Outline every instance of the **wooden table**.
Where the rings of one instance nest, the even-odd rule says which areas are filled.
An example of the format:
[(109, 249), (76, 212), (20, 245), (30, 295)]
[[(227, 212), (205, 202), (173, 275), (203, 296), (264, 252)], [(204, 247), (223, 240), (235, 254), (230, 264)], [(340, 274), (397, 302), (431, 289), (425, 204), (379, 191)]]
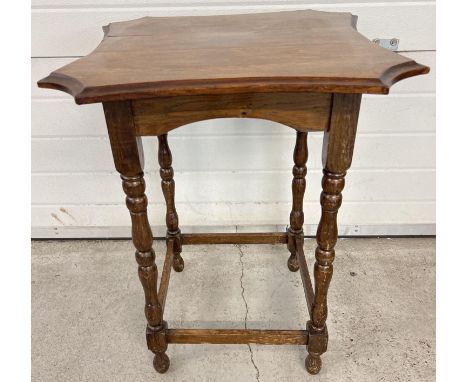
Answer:
[[(392, 83), (408, 77), (428, 73), (429, 68), (371, 43), (356, 31), (356, 17), (350, 14), (309, 11), (286, 12), (240, 15), (193, 17), (146, 17), (132, 21), (112, 23), (104, 28), (105, 37), (93, 53), (57, 70), (38, 82), (39, 87), (56, 89), (71, 93), (77, 104), (102, 103), (104, 110), (115, 166), (120, 174), (132, 223), (132, 236), (136, 251), (139, 277), (145, 293), (146, 336), (148, 347), (154, 354), (154, 368), (161, 373), (167, 372), (170, 362), (165, 352), (169, 343), (198, 344), (290, 344), (307, 346), (306, 370), (315, 375), (321, 368), (321, 355), (327, 350), (327, 293), (332, 276), (337, 236), (337, 213), (341, 204), (346, 172), (351, 164), (362, 93), (387, 94)], [(292, 187), (293, 200), (289, 227), (286, 233), (181, 234), (174, 200), (175, 187), (171, 153), (168, 143), (168, 133), (175, 128), (192, 122), (221, 117), (260, 118), (278, 122), (296, 130)], [(300, 270), (310, 319), (303, 330), (170, 329), (163, 318), (171, 268), (180, 273), (185, 267), (181, 254), (183, 245), (210, 244), (286, 244), (290, 254), (287, 264), (292, 272)], [(141, 136), (158, 136), (161, 183), (166, 203), (167, 248), (159, 289), (157, 285), (158, 272), (152, 247), (153, 238), (147, 215)], [(307, 134), (316, 131), (323, 131), (323, 174), (321, 199), (322, 214), (317, 232), (313, 287), (303, 249), (303, 198), (306, 185)]]

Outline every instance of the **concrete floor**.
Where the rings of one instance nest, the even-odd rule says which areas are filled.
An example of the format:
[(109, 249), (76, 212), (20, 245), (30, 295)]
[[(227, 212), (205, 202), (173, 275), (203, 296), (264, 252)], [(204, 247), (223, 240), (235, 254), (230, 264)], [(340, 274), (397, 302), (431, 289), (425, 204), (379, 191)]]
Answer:
[[(329, 350), (323, 357), (323, 367), (320, 375), (310, 376), (304, 369), (304, 359), (307, 353), (304, 346), (220, 345), (169, 345), (168, 354), (171, 359), (171, 367), (165, 375), (159, 375), (153, 370), (151, 353), (146, 348), (144, 332), (143, 293), (137, 277), (131, 241), (41, 241), (32, 243), (32, 381), (45, 381), (114, 381), (227, 381), (435, 381), (435, 238), (420, 239), (343, 239), (338, 242), (334, 276), (329, 293)], [(214, 245), (210, 246), (188, 246), (184, 248), (185, 269), (183, 273), (172, 273), (165, 315), (170, 327), (198, 327), (303, 329), (308, 316), (299, 273), (289, 272), (286, 265), (288, 255), (285, 246), (255, 245), (248, 246)], [(306, 240), (306, 256), (312, 265), (314, 240)], [(158, 266), (162, 265), (163, 242), (155, 245)]]

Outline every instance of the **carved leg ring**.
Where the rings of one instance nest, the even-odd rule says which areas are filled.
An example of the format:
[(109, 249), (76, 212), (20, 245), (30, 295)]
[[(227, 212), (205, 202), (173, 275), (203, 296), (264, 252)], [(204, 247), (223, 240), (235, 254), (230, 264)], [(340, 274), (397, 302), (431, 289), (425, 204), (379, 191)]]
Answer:
[(315, 298), (312, 310), (312, 320), (307, 323), (307, 329), (309, 332), (309, 343), (307, 349), (309, 353), (305, 363), (307, 369), (311, 374), (315, 374), (319, 372), (321, 367), (320, 355), (327, 350), (328, 335), (326, 327), (327, 309), (327, 294), (333, 272), (333, 263), (335, 256), (335, 252), (334, 248), (337, 241), (337, 213), (342, 201), (341, 191), (343, 190), (345, 183), (345, 173), (339, 174), (334, 173), (324, 170), (324, 175), (322, 181), (322, 191), (320, 200), (322, 208), (322, 213), (317, 232), (317, 246), (315, 254), (316, 260), (314, 267), (315, 289)]
[(296, 143), (293, 156), (294, 162), (292, 187), (293, 201), (292, 210), (290, 214), (290, 225), (288, 229), (288, 249), (291, 254), (287, 263), (290, 271), (295, 272), (299, 270), (299, 265), (296, 254), (295, 243), (295, 236), (303, 236), (303, 226), (304, 220), (303, 205), (303, 201), (306, 185), (306, 181), (305, 177), (307, 173), (307, 169), (306, 164), (308, 156), (307, 139), (307, 132), (303, 132), (297, 131), (296, 136)]
[(172, 166), (172, 156), (167, 139), (167, 133), (158, 137), (159, 144), (158, 159), (160, 166), (161, 185), (166, 203), (166, 214), (167, 238), (174, 238), (173, 269), (177, 272), (181, 272), (184, 268), (184, 261), (180, 254), (182, 250), (181, 236), (181, 232), (178, 225), (178, 216), (176, 211), (174, 198), (175, 192), (174, 172)]
[(143, 174), (129, 177), (122, 175), (123, 189), (127, 196), (126, 201), (127, 206), (130, 212), (132, 223), (132, 237), (134, 245), (136, 249), (135, 257), (138, 264), (138, 272), (139, 278), (144, 290), (145, 298), (145, 314), (147, 321), (147, 342), (149, 350), (155, 353), (154, 366), (157, 371), (161, 373), (167, 371), (169, 364), (169, 359), (165, 352), (168, 348), (164, 338), (168, 326), (162, 320), (162, 310), (157, 295), (157, 282), (158, 274), (157, 267), (155, 263), (155, 254), (152, 248), (153, 237), (147, 216), (147, 199), (145, 193), (145, 185)]

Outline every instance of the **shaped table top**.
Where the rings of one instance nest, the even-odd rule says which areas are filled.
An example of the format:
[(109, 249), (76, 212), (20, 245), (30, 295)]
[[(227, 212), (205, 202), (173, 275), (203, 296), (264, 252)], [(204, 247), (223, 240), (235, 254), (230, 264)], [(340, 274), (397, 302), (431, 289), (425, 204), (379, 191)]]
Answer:
[(103, 28), (105, 33), (104, 39), (92, 53), (57, 70), (38, 82), (39, 87), (61, 90), (73, 95), (77, 104), (178, 95), (289, 91), (387, 94), (391, 85), (404, 78), (429, 72), (429, 68), (403, 56), (387, 50), (371, 42), (355, 30), (356, 17), (348, 13), (323, 12), (307, 10), (236, 15), (173, 17), (149, 17), (123, 22), (112, 23)]

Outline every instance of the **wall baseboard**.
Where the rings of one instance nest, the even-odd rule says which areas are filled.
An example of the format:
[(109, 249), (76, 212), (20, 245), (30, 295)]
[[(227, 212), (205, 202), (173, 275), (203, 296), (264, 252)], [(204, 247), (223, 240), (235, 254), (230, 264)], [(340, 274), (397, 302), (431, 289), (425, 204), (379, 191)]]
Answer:
[[(131, 238), (131, 233), (130, 226), (64, 226), (62, 227), (31, 227), (32, 239), (100, 239)], [(401, 224), (399, 225), (340, 225), (338, 232), (339, 236), (432, 236), (436, 235), (436, 224)], [(187, 233), (242, 232), (268, 232), (273, 231), (282, 232), (286, 230), (288, 225), (234, 226), (181, 226), (182, 232)], [(304, 232), (306, 236), (315, 236), (317, 225), (309, 224), (304, 225)], [(165, 237), (165, 226), (152, 226), (154, 237)]]

